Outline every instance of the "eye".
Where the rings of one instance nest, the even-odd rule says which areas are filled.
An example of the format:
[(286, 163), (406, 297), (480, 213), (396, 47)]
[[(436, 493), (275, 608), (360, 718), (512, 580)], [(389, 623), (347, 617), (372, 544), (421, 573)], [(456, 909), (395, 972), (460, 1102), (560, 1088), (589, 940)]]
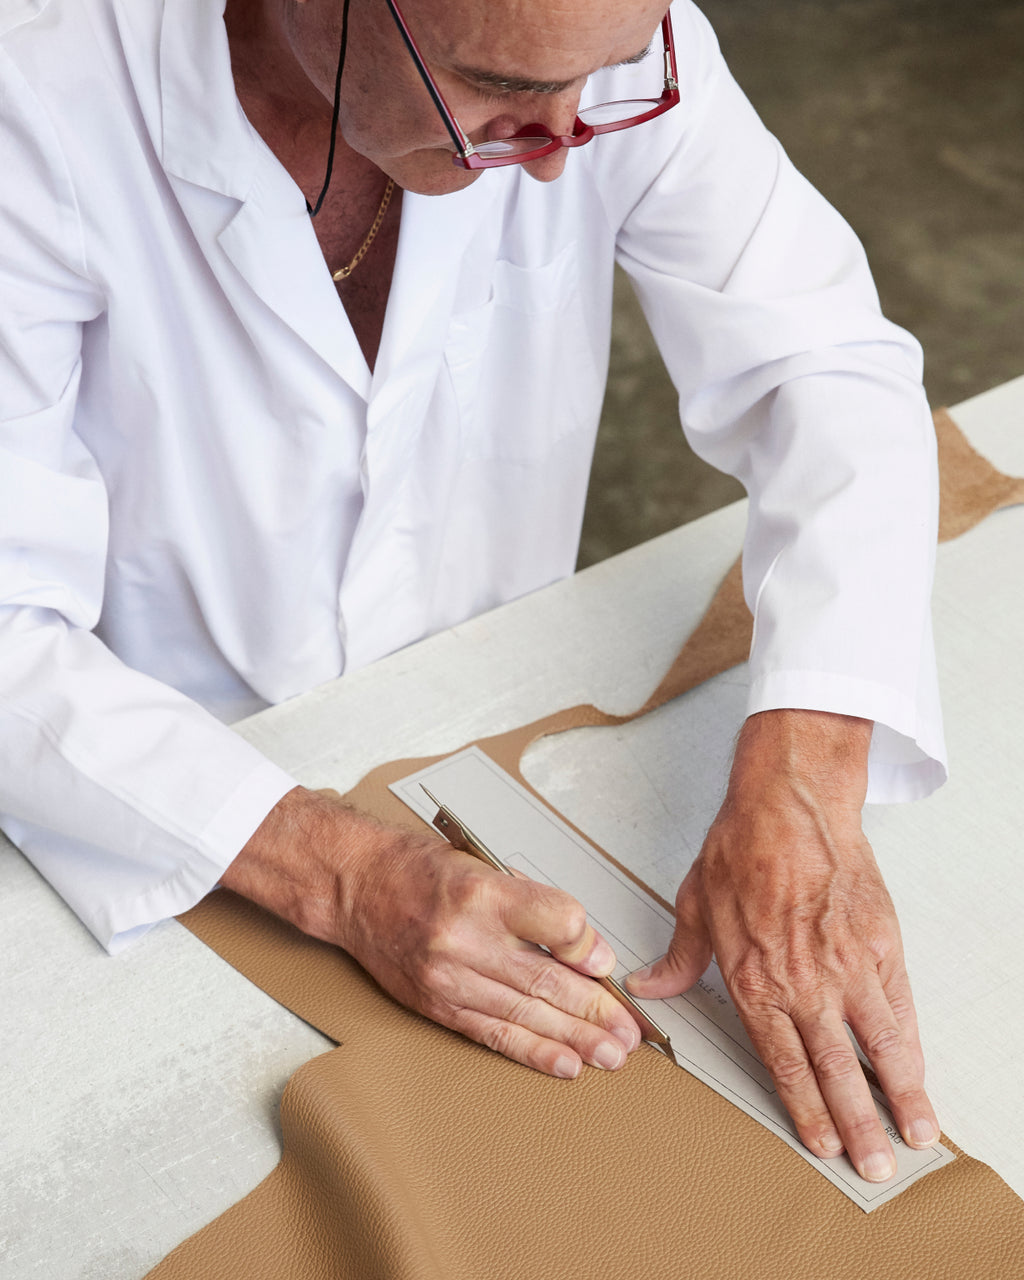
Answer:
[(489, 103), (505, 101), (516, 95), (512, 89), (498, 85), (487, 85), (473, 84), (472, 87), (477, 97), (483, 101)]

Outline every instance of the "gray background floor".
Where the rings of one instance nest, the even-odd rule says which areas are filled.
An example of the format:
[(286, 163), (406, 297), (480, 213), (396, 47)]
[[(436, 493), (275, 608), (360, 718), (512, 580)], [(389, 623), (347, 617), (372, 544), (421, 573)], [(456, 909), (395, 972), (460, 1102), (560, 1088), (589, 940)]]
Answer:
[[(932, 405), (949, 405), (1024, 372), (1024, 3), (1020, 0), (701, 0), (735, 76), (797, 165), (849, 220), (867, 247), (886, 314), (915, 333), (925, 347), (925, 382)], [(739, 495), (739, 486), (693, 458), (681, 436), (674, 394), (628, 283), (619, 275), (612, 363), (581, 548), (581, 567), (695, 517)]]

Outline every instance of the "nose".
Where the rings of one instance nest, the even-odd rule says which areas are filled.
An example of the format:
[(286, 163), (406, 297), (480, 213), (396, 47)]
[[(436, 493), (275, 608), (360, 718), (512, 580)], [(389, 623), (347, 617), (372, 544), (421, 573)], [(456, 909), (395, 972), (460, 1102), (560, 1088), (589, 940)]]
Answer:
[(560, 176), (564, 168), (569, 153), (567, 148), (561, 148), (548, 155), (527, 163), (522, 166), (531, 177), (542, 182), (550, 182)]
[[(580, 90), (573, 89), (558, 95), (531, 95), (522, 99), (522, 103), (515, 115), (503, 114), (490, 120), (485, 135), (493, 141), (513, 136), (530, 124), (540, 123), (554, 136), (572, 135), (580, 98)], [(563, 170), (568, 154), (567, 148), (560, 148), (550, 154), (521, 166), (536, 180), (547, 182), (556, 179)]]

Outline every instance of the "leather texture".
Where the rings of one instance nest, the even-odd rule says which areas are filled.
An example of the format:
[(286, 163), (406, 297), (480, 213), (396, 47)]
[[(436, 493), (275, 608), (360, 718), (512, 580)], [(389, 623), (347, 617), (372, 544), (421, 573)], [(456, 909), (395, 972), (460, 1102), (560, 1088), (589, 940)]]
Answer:
[[(339, 1043), (338, 1048), (306, 1064), (290, 1079), (280, 1107), (284, 1152), (280, 1165), (254, 1192), (163, 1260), (147, 1280), (466, 1280), (674, 1279), (713, 1280), (1009, 1280), (1024, 1276), (1024, 1204), (990, 1169), (964, 1154), (867, 1216), (775, 1136), (647, 1045), (619, 1073), (586, 1070), (574, 1081), (557, 1081), (522, 1068), (396, 1005), (345, 953), (310, 938), (227, 891), (219, 891), (182, 917), (183, 923), (265, 991)], [(707, 613), (640, 714), (746, 658), (750, 633), (737, 564), (725, 579)], [(955, 536), (1000, 506), (1024, 501), (1024, 481), (1003, 476), (971, 449), (947, 414), (936, 414), (943, 479), (940, 536)], [(564, 728), (624, 722), (585, 704), (476, 744), (524, 784), (518, 761), (531, 740)], [(412, 826), (416, 821), (386, 786), (430, 761), (395, 761), (369, 774), (347, 798), (381, 818)]]
[(864, 1280), (1007, 1280), (1024, 1274), (1024, 1205), (989, 1168), (963, 1155), (867, 1216), (776, 1137), (647, 1045), (618, 1073), (585, 1070), (575, 1081), (557, 1081), (527, 1070), (398, 1007), (343, 953), (318, 943), (224, 891), (208, 899), (201, 934), (261, 986), (341, 1042), (338, 1048), (306, 1064), (291, 1078), (282, 1101), (283, 1162), (258, 1189), (165, 1260), (150, 1280), (525, 1280), (678, 1280)]

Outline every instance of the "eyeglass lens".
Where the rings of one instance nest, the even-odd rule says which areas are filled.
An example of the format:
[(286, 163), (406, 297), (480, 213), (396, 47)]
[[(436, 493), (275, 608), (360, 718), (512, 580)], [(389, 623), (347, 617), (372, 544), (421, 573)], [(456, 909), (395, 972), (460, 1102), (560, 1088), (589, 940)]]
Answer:
[(577, 117), (585, 124), (592, 127), (612, 123), (619, 123), (635, 118), (648, 112), (660, 105), (661, 99), (642, 99), (605, 102), (580, 110)]
[[(578, 118), (585, 126), (598, 129), (602, 126), (627, 122), (646, 114), (661, 105), (661, 99), (642, 99), (605, 102), (583, 109), (578, 114)], [(549, 145), (551, 141), (551, 136), (538, 134), (477, 143), (475, 149), (477, 154), (483, 159), (523, 155)]]

